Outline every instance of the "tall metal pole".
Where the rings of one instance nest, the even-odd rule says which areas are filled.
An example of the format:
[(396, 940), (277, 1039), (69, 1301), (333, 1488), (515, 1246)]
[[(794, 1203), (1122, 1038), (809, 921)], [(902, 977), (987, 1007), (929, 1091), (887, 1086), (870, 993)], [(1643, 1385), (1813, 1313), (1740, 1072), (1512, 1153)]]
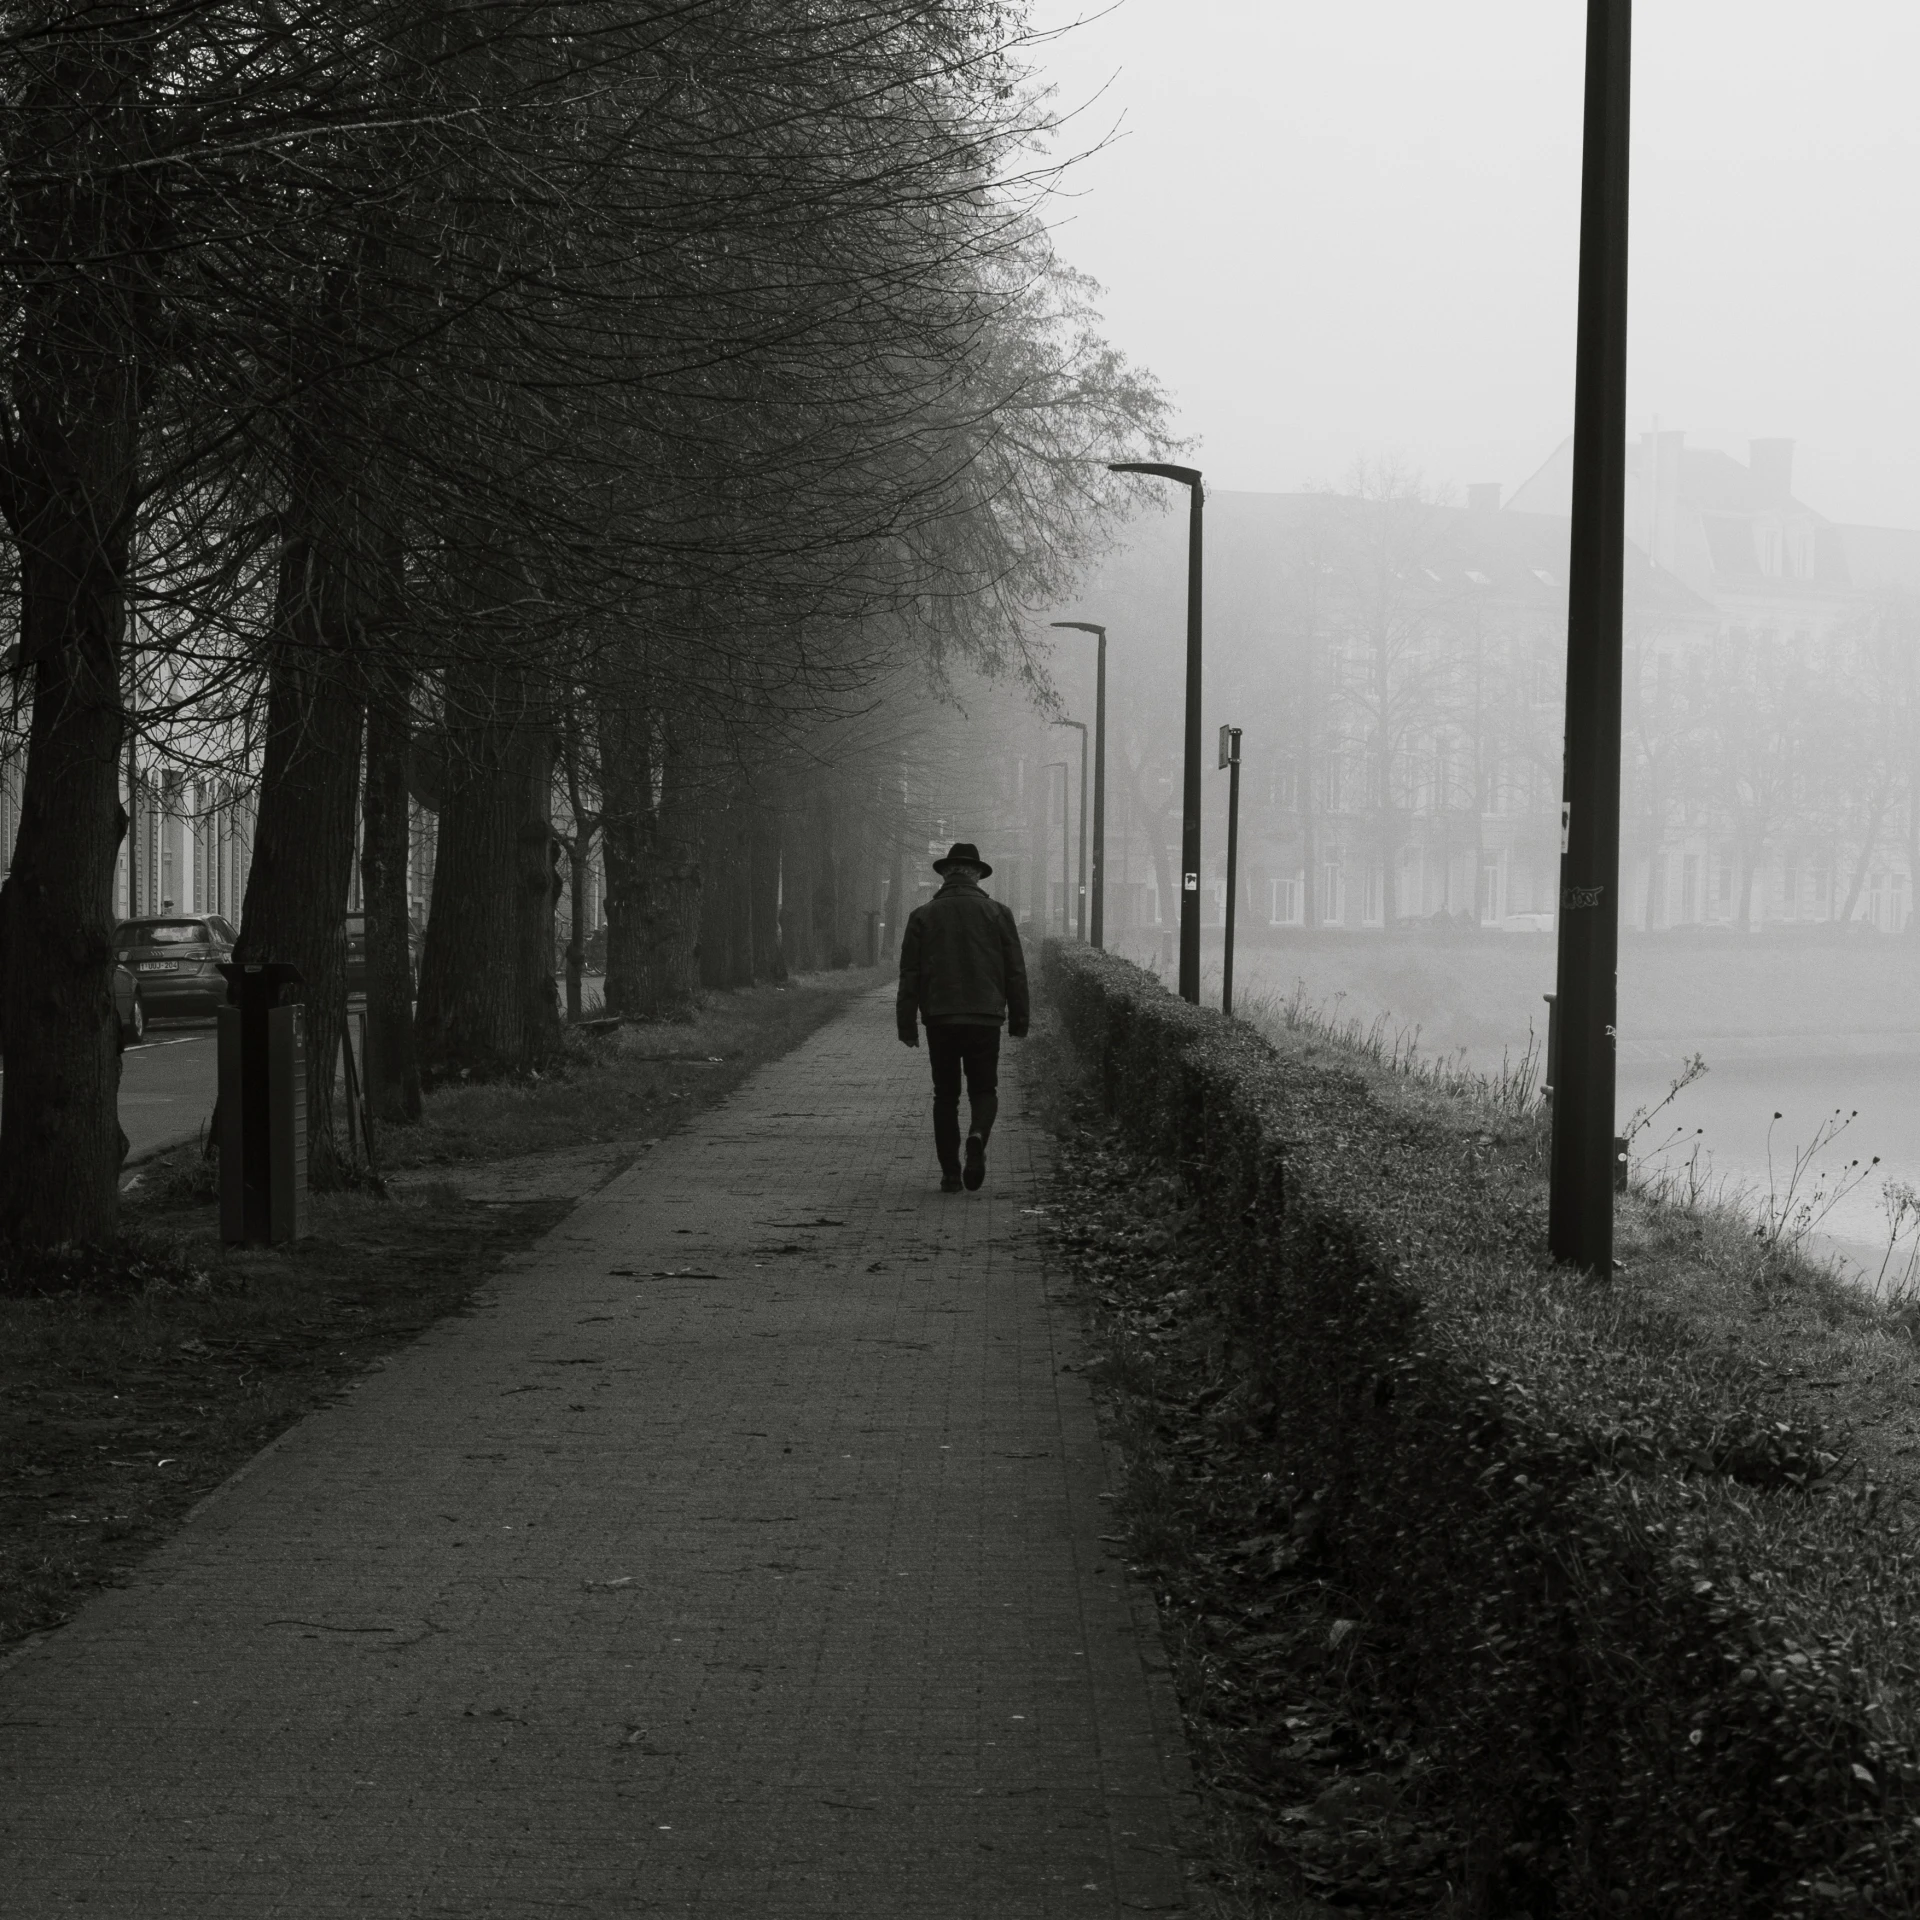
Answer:
[(1086, 944), (1088, 933), (1088, 829), (1087, 806), (1088, 762), (1088, 730), (1083, 722), (1079, 728), (1081, 733), (1080, 754), (1080, 807), (1079, 816), (1077, 937), (1082, 944)]
[(1069, 926), (1071, 883), (1069, 873), (1069, 857), (1071, 842), (1069, 827), (1070, 791), (1069, 787), (1070, 765), (1063, 761), (1060, 765), (1062, 776), (1062, 914), (1061, 937), (1065, 939)]
[(1200, 996), (1200, 934), (1199, 881), (1201, 861), (1202, 536), (1203, 485), (1200, 470), (1159, 463), (1110, 463), (1111, 471), (1143, 473), (1176, 480), (1190, 488), (1189, 552), (1182, 824), (1179, 995), (1197, 1006)]
[(1237, 853), (1242, 729), (1223, 725), (1220, 730), (1220, 764), (1230, 770), (1229, 812), (1226, 867), (1222, 1003), (1223, 1016), (1231, 1018), (1233, 1010), (1233, 966), (1237, 905)]
[(1076, 926), (1076, 937), (1084, 944), (1087, 937), (1087, 811), (1088, 729), (1086, 723), (1065, 719), (1054, 722), (1058, 726), (1073, 728), (1080, 733), (1080, 797), (1078, 865), (1078, 892)]
[(139, 916), (140, 910), (138, 893), (140, 813), (138, 790), (138, 768), (137, 735), (130, 725), (127, 748), (128, 817), (127, 842), (128, 903), (126, 917), (130, 920)]
[(1097, 684), (1094, 735), (1093, 811), (1091, 871), (1091, 944), (1096, 948), (1104, 948), (1106, 679), (1107, 665), (1107, 630), (1097, 623), (1058, 620), (1050, 625), (1090, 633), (1097, 637)]
[(1094, 768), (1091, 928), (1091, 943), (1097, 949), (1104, 948), (1105, 806), (1106, 683), (1107, 637), (1103, 627), (1098, 634), (1098, 652)]
[(1070, 881), (1068, 876), (1069, 808), (1069, 762), (1047, 763), (1046, 769), (1049, 773), (1056, 766), (1062, 771), (1062, 810), (1061, 823), (1062, 845), (1062, 921), (1061, 932), (1064, 937), (1068, 923), (1068, 902)]
[(1630, 0), (1588, 0), (1562, 830), (1557, 967), (1560, 1057), (1553, 1098), (1549, 1241), (1551, 1254), (1605, 1278), (1612, 1270), (1616, 998), (1617, 990), (1628, 217)]

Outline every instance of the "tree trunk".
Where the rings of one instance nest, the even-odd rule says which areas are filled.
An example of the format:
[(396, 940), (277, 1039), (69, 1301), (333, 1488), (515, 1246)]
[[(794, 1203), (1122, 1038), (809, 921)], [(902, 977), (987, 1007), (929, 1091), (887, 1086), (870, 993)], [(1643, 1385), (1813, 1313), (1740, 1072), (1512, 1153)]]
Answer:
[(555, 758), (553, 733), (532, 715), (515, 742), (514, 763), (519, 782), (521, 804), (516, 833), (518, 894), (517, 989), (521, 1006), (521, 1041), (518, 1065), (522, 1071), (548, 1066), (562, 1045), (562, 1023), (555, 974), (555, 916), (559, 894), (559, 847), (551, 819)]
[(685, 750), (670, 725), (659, 730), (659, 781), (655, 792), (655, 727), (651, 714), (630, 704), (611, 699), (601, 710), (602, 840), (607, 880), (608, 953), (605, 1003), (609, 1012), (640, 1019), (689, 1018), (698, 1003), (701, 874), (686, 788)]
[(608, 1014), (628, 1014), (638, 1010), (641, 996), (641, 929), (639, 915), (640, 876), (651, 830), (652, 781), (648, 718), (616, 698), (603, 703), (597, 716), (601, 788), (601, 841), (606, 883), (604, 906), (607, 931), (603, 1001)]
[(843, 890), (843, 860), (839, 837), (839, 815), (834, 796), (829, 791), (818, 798), (816, 816), (819, 835), (819, 856), (814, 869), (813, 927), (816, 952), (836, 971), (849, 965), (851, 955), (841, 939), (840, 903)]
[(583, 977), (589, 928), (587, 924), (587, 893), (594, 821), (585, 807), (577, 710), (573, 697), (569, 694), (564, 735), (564, 763), (571, 828), (567, 841), (569, 912), (568, 943), (565, 956), (566, 1013), (568, 1023), (576, 1023), (583, 1017)]
[(1297, 777), (1301, 816), (1302, 874), (1302, 925), (1309, 929), (1318, 928), (1321, 922), (1317, 899), (1318, 827), (1317, 803), (1313, 785), (1314, 770), (1309, 745), (1302, 748)]
[(656, 808), (648, 857), (642, 866), (639, 905), (642, 934), (642, 996), (648, 1018), (690, 1019), (697, 1007), (699, 987), (699, 932), (702, 879), (686, 749), (671, 721), (664, 730), (660, 805)]
[(0, 958), (6, 986), (0, 1021), (5, 1070), (0, 1082), (0, 1235), (25, 1248), (107, 1241), (118, 1225), (118, 1173), (127, 1145), (116, 1115), (120, 1064), (112, 991), (114, 863), (125, 820), (117, 792), (120, 738), (119, 653), (124, 607), (117, 574), (126, 554), (102, 551), (84, 516), (76, 523), (49, 499), (22, 542), (23, 654), (35, 660), (35, 695), (20, 821), (10, 875), (0, 896)]
[(750, 835), (750, 863), (752, 966), (755, 980), (764, 983), (784, 983), (787, 972), (780, 939), (780, 912), (782, 873), (782, 811), (763, 795), (754, 802)]
[(339, 1183), (345, 1168), (334, 1130), (333, 1091), (344, 1021), (346, 912), (353, 858), (364, 703), (355, 660), (347, 644), (346, 581), (328, 545), (308, 532), (295, 532), (283, 543), (269, 668), (267, 727), (258, 813), (236, 960), (247, 963), (288, 962), (299, 969), (305, 987), (308, 1180), (321, 1190)]
[(1838, 918), (1838, 925), (1850, 925), (1861, 895), (1880, 832), (1889, 797), (1887, 786), (1875, 790), (1869, 812), (1866, 831), (1854, 867), (1843, 910)]
[(750, 986), (753, 981), (749, 823), (749, 802), (737, 796), (727, 806), (708, 815), (703, 824), (700, 957), (701, 985), (718, 989)]
[(589, 858), (584, 835), (577, 827), (565, 845), (568, 868), (569, 923), (565, 962), (566, 1018), (570, 1025), (583, 1018), (583, 987), (585, 952), (588, 930), (585, 925), (585, 898), (588, 880)]
[(551, 741), (538, 723), (532, 688), (523, 670), (469, 669), (448, 682), (447, 763), (432, 895), (415, 1022), (421, 1069), (430, 1081), (455, 1075), (485, 1079), (541, 1066), (558, 1043), (558, 1006), (552, 978), (553, 857), (550, 819)]
[(136, 9), (77, 15), (23, 52), (8, 117), (14, 257), (35, 267), (12, 321), (12, 409), (0, 497), (19, 564), (19, 665), (33, 674), (33, 712), (12, 871), (0, 898), (0, 1051), (0, 1234), (25, 1249), (109, 1240), (118, 1227), (118, 1171), (126, 1149), (117, 1114), (119, 1059), (112, 997), (114, 864), (126, 822), (118, 790), (123, 727), (122, 651), (141, 420), (150, 373), (148, 323), (156, 308), (146, 252), (161, 215), (150, 177), (136, 164), (147, 149), (142, 90), (150, 60), (150, 22)]
[(817, 828), (810, 803), (810, 787), (790, 789), (782, 854), (781, 946), (787, 971), (801, 973), (817, 970), (813, 910), (818, 852)]
[(366, 1067), (368, 1094), (376, 1119), (397, 1125), (416, 1122), (421, 1114), (421, 1084), (413, 1030), (413, 966), (407, 876), (410, 834), (408, 767), (411, 742), (411, 676), (404, 667), (383, 665), (372, 674), (368, 709), (361, 868), (364, 906), (369, 1046)]
[(891, 855), (885, 909), (886, 932), (882, 960), (889, 963), (897, 956), (905, 918), (905, 888), (904, 851), (897, 826), (892, 838)]

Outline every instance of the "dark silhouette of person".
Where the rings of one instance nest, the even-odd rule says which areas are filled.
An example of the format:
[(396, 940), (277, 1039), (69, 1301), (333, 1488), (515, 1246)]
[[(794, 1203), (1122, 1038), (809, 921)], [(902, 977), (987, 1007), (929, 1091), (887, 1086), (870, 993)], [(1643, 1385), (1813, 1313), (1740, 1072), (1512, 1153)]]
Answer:
[[(925, 1024), (934, 1088), (934, 1135), (944, 1191), (977, 1190), (984, 1182), (986, 1149), (997, 1110), (997, 1075), (1002, 1022), (1014, 1039), (1026, 1037), (1031, 1007), (1023, 952), (1012, 912), (981, 890), (980, 881), (992, 873), (973, 843), (959, 842), (932, 867), (944, 880), (939, 892), (909, 915), (902, 940), (896, 1014), (900, 1041), (917, 1047), (919, 1022)], [(969, 1101), (969, 1124), (963, 1164), (958, 1109), (963, 1069)]]

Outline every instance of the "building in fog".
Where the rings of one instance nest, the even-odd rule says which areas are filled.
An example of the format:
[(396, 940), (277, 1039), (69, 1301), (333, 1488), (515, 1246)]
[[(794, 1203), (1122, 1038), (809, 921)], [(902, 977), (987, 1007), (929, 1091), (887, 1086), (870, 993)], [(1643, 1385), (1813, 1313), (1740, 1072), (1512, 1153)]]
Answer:
[[(130, 825), (118, 854), (113, 885), (113, 907), (117, 918), (215, 913), (239, 925), (252, 852), (258, 793), (251, 783), (199, 775), (163, 764), (140, 769), (131, 794), (123, 776), (121, 794)], [(436, 837), (436, 815), (416, 802), (410, 804), (409, 902), (416, 922), (424, 927), (431, 888)], [(17, 756), (0, 763), (0, 880), (9, 872), (17, 832), (23, 760)], [(360, 904), (357, 856), (347, 911), (357, 911)], [(589, 876), (596, 911), (601, 889), (596, 863)]]
[[(1425, 922), (1538, 933), (1551, 929), (1557, 884), (1571, 455), (1568, 442), (1504, 505), (1496, 487), (1472, 487), (1463, 505), (1437, 503), (1387, 469), (1345, 493), (1209, 493), (1206, 536), (1207, 724), (1244, 727), (1241, 928), (1382, 929)], [(1891, 934), (1910, 919), (1920, 816), (1920, 533), (1834, 524), (1793, 494), (1791, 442), (1756, 441), (1746, 463), (1661, 432), (1628, 448), (1622, 921), (1636, 930), (1848, 922)], [(1112, 627), (1115, 742), (1109, 808), (1110, 926), (1166, 927), (1178, 837), (1185, 517), (1138, 521), (1128, 547), (1103, 563), (1072, 609)], [(1209, 771), (1206, 899), (1212, 921), (1224, 913), (1223, 781)]]
[[(1892, 934), (1910, 921), (1920, 809), (1920, 643), (1912, 611), (1920, 589), (1920, 532), (1833, 523), (1794, 494), (1791, 440), (1754, 440), (1746, 464), (1719, 450), (1687, 447), (1683, 432), (1645, 433), (1628, 446), (1626, 510), (1630, 577), (1649, 560), (1693, 591), (1712, 616), (1705, 631), (1645, 632), (1629, 618), (1623, 865), (1625, 923), (1640, 928), (1849, 924)], [(1571, 500), (1570, 440), (1511, 500), (1506, 511), (1566, 525)]]

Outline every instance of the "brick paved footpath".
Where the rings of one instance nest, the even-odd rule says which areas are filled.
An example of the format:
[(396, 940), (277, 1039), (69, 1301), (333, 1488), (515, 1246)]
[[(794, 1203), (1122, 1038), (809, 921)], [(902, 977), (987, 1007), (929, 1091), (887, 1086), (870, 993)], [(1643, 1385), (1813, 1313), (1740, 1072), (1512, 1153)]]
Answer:
[(899, 1048), (884, 993), (853, 1009), (591, 1199), (503, 1274), (476, 1315), (443, 1324), (266, 1451), (120, 1589), (0, 1670), (0, 1915), (205, 1920), (322, 1916), (739, 1916), (741, 1920), (1008, 1920), (1182, 1911), (1186, 1765), (1152, 1618), (1103, 1539), (1105, 1468), (1068, 1308), (1036, 1244), (1039, 1140), (1022, 1118), (1016, 1048), (985, 1191), (942, 1196), (930, 1144), (927, 1055)]

